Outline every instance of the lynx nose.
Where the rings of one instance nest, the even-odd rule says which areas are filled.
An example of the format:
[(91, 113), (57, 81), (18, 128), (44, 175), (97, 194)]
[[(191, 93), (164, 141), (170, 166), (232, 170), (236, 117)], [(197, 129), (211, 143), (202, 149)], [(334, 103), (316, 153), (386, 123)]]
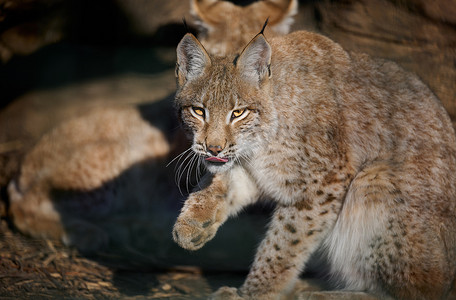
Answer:
[(222, 147), (218, 145), (216, 146), (211, 145), (207, 147), (209, 148), (208, 149), (211, 154), (215, 156), (217, 156), (223, 149)]

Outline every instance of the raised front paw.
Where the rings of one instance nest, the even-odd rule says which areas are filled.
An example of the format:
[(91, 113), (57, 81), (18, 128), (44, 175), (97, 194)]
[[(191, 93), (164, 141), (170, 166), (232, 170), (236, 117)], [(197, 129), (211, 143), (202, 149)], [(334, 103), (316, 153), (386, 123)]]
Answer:
[(213, 180), (211, 187), (191, 194), (185, 202), (181, 212), (174, 226), (173, 233), (174, 240), (182, 247), (189, 250), (197, 250), (214, 237), (219, 227), (228, 218), (228, 211), (225, 197), (226, 193), (225, 190), (217, 186)]
[(196, 250), (202, 247), (203, 245), (214, 237), (219, 226), (219, 224), (216, 224), (214, 219), (200, 220), (193, 218), (189, 218), (184, 216), (180, 216), (176, 222), (173, 229), (173, 235), (174, 241), (184, 248), (190, 250)]
[(245, 298), (243, 298), (238, 294), (238, 290), (236, 288), (228, 287), (224, 286), (219, 289), (208, 298), (211, 300), (242, 300)]

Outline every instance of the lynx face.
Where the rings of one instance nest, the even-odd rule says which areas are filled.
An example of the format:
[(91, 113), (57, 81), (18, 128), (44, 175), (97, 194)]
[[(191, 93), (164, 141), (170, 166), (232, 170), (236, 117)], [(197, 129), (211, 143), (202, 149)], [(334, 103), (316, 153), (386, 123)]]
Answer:
[[(188, 130), (193, 139), (192, 150), (202, 158), (209, 171), (213, 173), (226, 171), (235, 164), (248, 159), (257, 148), (267, 141), (265, 132), (271, 130), (275, 127), (275, 112), (270, 102), (270, 89), (268, 64), (270, 59), (270, 48), (264, 39), (252, 40), (252, 47), (246, 47), (239, 57), (217, 58), (209, 55), (195, 37), (188, 33), (178, 46), (178, 63), (176, 73), (178, 84), (178, 91), (176, 97), (176, 101), (183, 124)], [(264, 67), (252, 62), (254, 56), (265, 61)]]

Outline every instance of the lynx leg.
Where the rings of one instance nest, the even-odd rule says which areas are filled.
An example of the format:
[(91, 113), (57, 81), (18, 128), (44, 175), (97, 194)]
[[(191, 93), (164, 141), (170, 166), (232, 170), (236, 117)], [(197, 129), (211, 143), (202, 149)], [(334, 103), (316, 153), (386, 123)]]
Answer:
[(8, 187), (8, 191), (10, 200), (10, 213), (13, 219), (14, 225), (22, 232), (33, 237), (40, 238), (61, 240), (67, 245), (71, 245), (76, 247), (81, 251), (87, 253), (94, 252), (108, 245), (109, 237), (102, 229), (88, 221), (76, 216), (64, 216), (56, 210), (47, 190), (40, 186), (34, 186), (34, 188), (23, 195), (18, 188), (15, 181), (11, 181)]
[(64, 230), (62, 226), (59, 214), (54, 208), (51, 201), (47, 200), (46, 192), (37, 188), (32, 192), (25, 195), (18, 189), (16, 181), (11, 181), (8, 186), (8, 191), (10, 203), (9, 213), (11, 214), (14, 223), (17, 228), (24, 233), (34, 237), (49, 238), (61, 239), (64, 234)]
[(257, 200), (258, 196), (258, 192), (257, 188), (248, 174), (240, 167), (236, 167), (228, 174), (209, 175), (205, 180), (210, 181), (202, 190), (192, 193), (186, 201), (178, 218), (174, 226), (173, 233), (174, 240), (182, 247), (191, 250), (197, 250), (214, 237), (218, 229), (227, 219), (230, 215), (234, 215), (243, 207)]
[(425, 197), (430, 195), (420, 183), (411, 177), (413, 173), (403, 165), (394, 165), (387, 162), (378, 162), (368, 166), (355, 177), (349, 189), (342, 209), (334, 229), (325, 241), (332, 270), (345, 284), (347, 289), (360, 290), (367, 290), (379, 293), (385, 293), (399, 299), (441, 299), (449, 289), (454, 271), (451, 266), (453, 262), (449, 263), (440, 229), (441, 224), (434, 223), (432, 212), (426, 206), (426, 202), (432, 199), (416, 199), (417, 194)]
[(317, 248), (333, 224), (337, 216), (337, 207), (329, 211), (323, 207), (319, 206), (312, 208), (309, 206), (296, 205), (292, 206), (279, 206), (276, 210), (265, 238), (262, 242), (256, 254), (255, 260), (244, 284), (240, 289), (240, 294), (247, 299), (275, 299), (281, 295), (290, 291), (309, 257)]

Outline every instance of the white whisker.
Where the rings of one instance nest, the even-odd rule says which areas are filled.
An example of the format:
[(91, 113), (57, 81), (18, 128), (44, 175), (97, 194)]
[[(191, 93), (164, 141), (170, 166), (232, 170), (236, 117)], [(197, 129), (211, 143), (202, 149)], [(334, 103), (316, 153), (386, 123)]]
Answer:
[(178, 155), (167, 164), (166, 167), (167, 167), (171, 164), (177, 159), (179, 158), (179, 159), (185, 154), (189, 151), (192, 150), (192, 147), (189, 147), (189, 148)]
[(190, 180), (191, 180), (190, 176), (192, 175), (190, 173), (193, 168), (194, 162), (195, 164), (195, 159), (196, 159), (199, 157), (195, 154), (189, 162), (187, 166), (186, 186), (187, 192), (189, 192), (189, 182), (191, 186), (191, 184)]
[(175, 172), (175, 180), (176, 184), (178, 187), (181, 194), (182, 195), (183, 195), (180, 184), (182, 177), (183, 173), (185, 172), (186, 166), (183, 168), (184, 165), (189, 163), (188, 162), (189, 158), (191, 159), (193, 155), (197, 155), (194, 152), (188, 153), (186, 150), (187, 154), (184, 159), (180, 162), (181, 159), (179, 159), (177, 163), (179, 164)]
[(201, 166), (202, 158), (200, 157), (198, 157), (197, 165), (196, 176), (196, 185), (201, 189), (203, 188), (200, 186), (201, 172)]
[(251, 162), (251, 160), (252, 158), (242, 153), (239, 153), (239, 155), (252, 169), (253, 167), (253, 166)]
[(185, 172), (186, 167), (188, 166), (188, 162), (193, 158), (194, 153), (192, 152), (191, 154), (186, 156), (185, 158), (180, 164), (176, 172), (178, 175), (178, 183), (180, 183), (184, 172)]

